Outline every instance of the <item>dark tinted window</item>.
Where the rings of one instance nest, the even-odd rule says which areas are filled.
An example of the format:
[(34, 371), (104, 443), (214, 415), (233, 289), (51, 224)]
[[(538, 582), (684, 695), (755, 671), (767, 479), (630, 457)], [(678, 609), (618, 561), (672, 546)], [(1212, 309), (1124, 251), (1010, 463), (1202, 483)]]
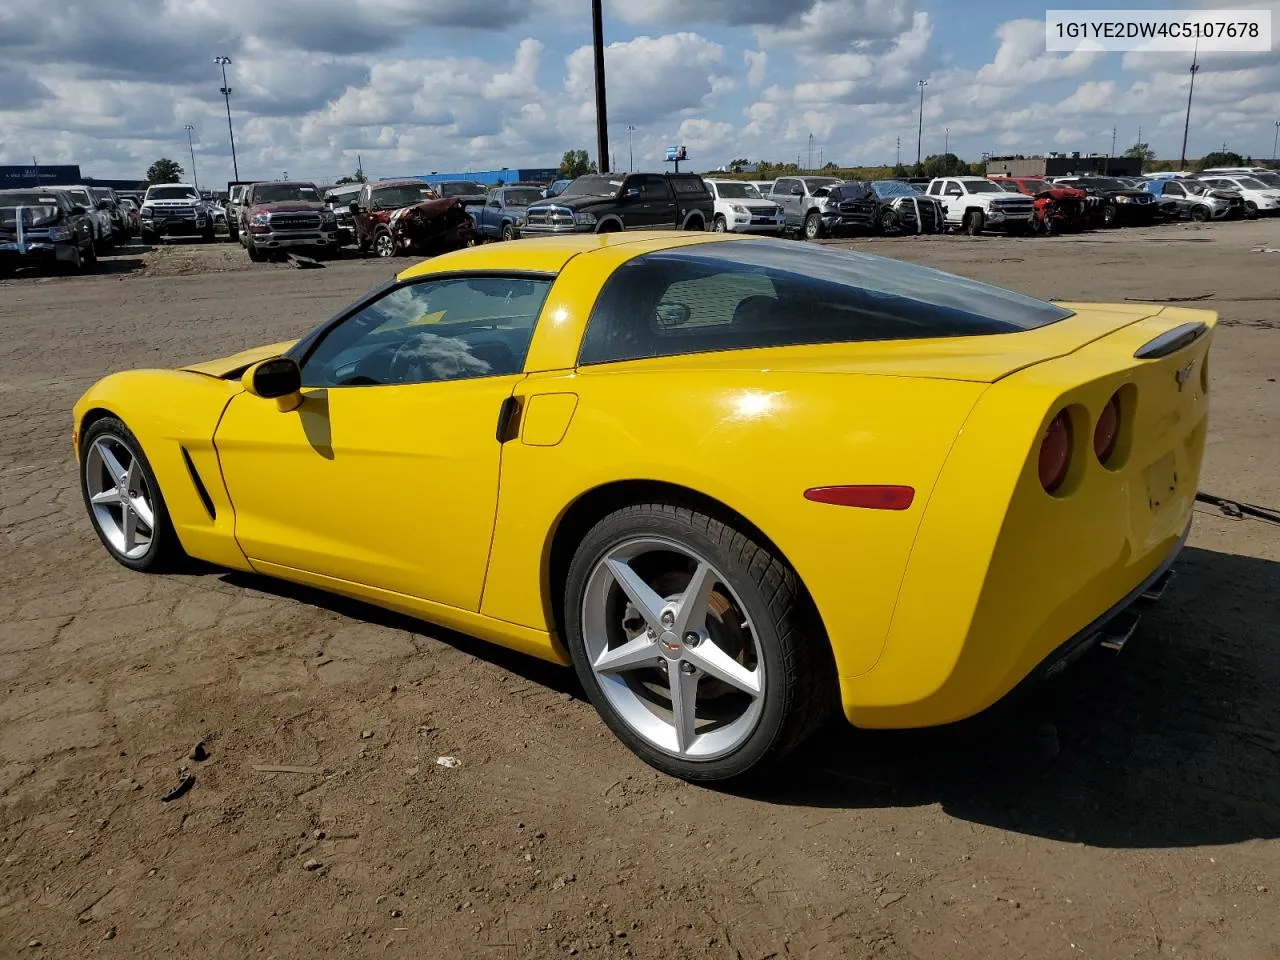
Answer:
[(648, 200), (664, 200), (671, 199), (672, 193), (665, 176), (657, 175), (637, 175), (627, 181), (627, 187), (638, 187), (641, 191), (642, 198)]
[(870, 192), (869, 184), (857, 181), (850, 181), (830, 187), (829, 197), (838, 200), (858, 200), (867, 199)]
[(677, 195), (692, 195), (709, 194), (709, 189), (700, 177), (692, 176), (676, 176), (671, 178), (671, 185)]
[(1069, 310), (1003, 289), (907, 263), (845, 250), (801, 246), (783, 241), (757, 240), (748, 242), (719, 242), (637, 256), (617, 270), (607, 281), (592, 312), (578, 361), (583, 364), (716, 351), (794, 345), (1011, 333), (1055, 322), (1071, 315)]

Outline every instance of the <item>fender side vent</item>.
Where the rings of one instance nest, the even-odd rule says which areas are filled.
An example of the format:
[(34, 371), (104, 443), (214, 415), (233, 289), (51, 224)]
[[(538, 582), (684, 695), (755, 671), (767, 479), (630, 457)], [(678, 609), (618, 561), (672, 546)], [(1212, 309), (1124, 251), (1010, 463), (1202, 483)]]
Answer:
[(216, 520), (216, 511), (215, 506), (186, 448), (180, 447), (185, 464), (197, 493), (205, 509), (211, 520)]

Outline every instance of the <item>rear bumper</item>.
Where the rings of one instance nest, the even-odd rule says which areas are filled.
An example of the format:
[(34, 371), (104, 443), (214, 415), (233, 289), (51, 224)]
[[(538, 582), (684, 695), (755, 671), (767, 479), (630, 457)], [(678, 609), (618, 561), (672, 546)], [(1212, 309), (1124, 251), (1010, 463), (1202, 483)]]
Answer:
[(46, 262), (55, 260), (74, 261), (77, 245), (73, 242), (55, 242), (44, 240), (29, 240), (20, 245), (16, 242), (0, 242), (0, 260), (11, 266), (29, 263)]

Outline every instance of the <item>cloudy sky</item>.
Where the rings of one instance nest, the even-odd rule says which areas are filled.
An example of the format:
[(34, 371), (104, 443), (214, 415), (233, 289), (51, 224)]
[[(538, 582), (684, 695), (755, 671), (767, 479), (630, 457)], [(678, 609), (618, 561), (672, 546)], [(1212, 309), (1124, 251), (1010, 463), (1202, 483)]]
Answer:
[[(0, 163), (78, 163), (89, 177), (140, 177), (154, 158), (168, 155), (190, 167), (184, 124), (194, 124), (197, 172), (206, 184), (231, 178), (231, 162), (216, 54), (231, 56), (232, 112), (241, 177), (332, 178), (355, 169), (357, 153), (371, 176), (556, 164), (566, 148), (595, 150), (589, 0), (0, 0)], [(950, 148), (968, 159), (986, 152), (1106, 151), (1115, 126), (1120, 149), (1142, 134), (1161, 158), (1179, 155), (1189, 62), (1180, 54), (1046, 54), (1041, 8), (1004, 0), (604, 0), (611, 144), (618, 166), (628, 167), (628, 124), (637, 168), (660, 169), (664, 144), (685, 143), (697, 167), (711, 169), (735, 157), (807, 161), (811, 134), (814, 158), (849, 163), (889, 162), (915, 160), (919, 78), (927, 79), (923, 153), (941, 152), (948, 127)], [(1269, 157), (1280, 112), (1280, 51), (1263, 54), (1201, 55), (1189, 152), (1193, 156), (1221, 146)], [(1280, 0), (1238, 0), (1229, 6), (1269, 6), (1280, 30)], [(1179, 0), (1126, 0), (1127, 8), (1179, 6)]]

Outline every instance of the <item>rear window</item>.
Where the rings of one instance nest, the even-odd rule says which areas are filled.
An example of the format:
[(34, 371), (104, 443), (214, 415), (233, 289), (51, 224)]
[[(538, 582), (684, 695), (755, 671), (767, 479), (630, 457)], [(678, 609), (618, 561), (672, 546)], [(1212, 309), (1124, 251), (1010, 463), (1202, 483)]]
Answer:
[(606, 281), (590, 318), (578, 361), (582, 365), (716, 351), (813, 344), (967, 336), (1016, 332), (1043, 326), (1071, 316), (1070, 310), (1013, 292), (924, 267), (852, 251), (796, 245), (784, 241), (758, 240), (743, 242), (718, 242), (642, 255), (625, 263)]
[(709, 190), (701, 178), (696, 176), (690, 177), (671, 176), (670, 180), (671, 186), (677, 195), (689, 195), (708, 194)]

